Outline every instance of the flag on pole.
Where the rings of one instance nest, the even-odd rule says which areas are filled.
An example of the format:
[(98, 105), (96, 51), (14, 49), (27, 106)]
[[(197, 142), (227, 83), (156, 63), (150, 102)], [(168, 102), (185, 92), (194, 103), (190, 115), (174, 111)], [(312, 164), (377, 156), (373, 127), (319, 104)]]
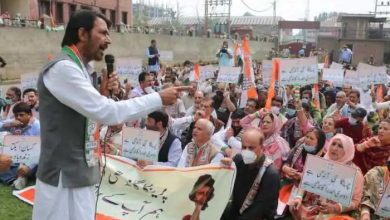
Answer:
[(270, 85), (268, 91), (268, 93), (265, 108), (268, 110), (270, 110), (272, 105), (272, 99), (275, 95), (275, 84), (277, 80), (279, 77), (279, 68), (280, 60), (278, 59), (273, 59), (272, 62), (272, 73)]
[(199, 81), (200, 79), (200, 66), (198, 63), (194, 65), (194, 75), (195, 81)]

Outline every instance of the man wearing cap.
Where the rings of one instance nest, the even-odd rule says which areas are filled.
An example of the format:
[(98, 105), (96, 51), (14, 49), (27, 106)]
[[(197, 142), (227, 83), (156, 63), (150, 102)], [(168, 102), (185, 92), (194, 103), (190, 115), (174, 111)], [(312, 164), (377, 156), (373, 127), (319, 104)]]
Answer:
[(363, 121), (367, 114), (367, 112), (364, 108), (358, 107), (351, 112), (351, 116), (342, 118), (340, 120), (336, 121), (336, 123), (335, 127), (338, 128), (342, 128), (342, 133), (352, 138), (355, 144), (359, 143), (362, 140), (366, 138), (371, 137), (371, 131), (369, 127), (365, 124), (364, 125)]
[(344, 64), (344, 63), (349, 64), (351, 63), (352, 59), (352, 51), (346, 46), (348, 45), (344, 45), (342, 49), (340, 51), (339, 59), (339, 63)]

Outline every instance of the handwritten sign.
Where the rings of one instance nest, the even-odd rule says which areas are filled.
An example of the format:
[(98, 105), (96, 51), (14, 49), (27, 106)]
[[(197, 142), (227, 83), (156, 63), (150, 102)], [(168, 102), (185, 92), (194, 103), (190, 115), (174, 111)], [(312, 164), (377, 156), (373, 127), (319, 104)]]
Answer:
[(357, 69), (358, 75), (359, 73), (360, 84), (361, 88), (365, 88), (373, 84), (386, 84), (390, 82), (389, 77), (387, 74), (387, 70), (385, 66), (379, 66), (381, 67), (376, 66), (372, 66), (367, 64), (361, 63), (360, 62)]
[(38, 163), (40, 152), (40, 137), (38, 136), (30, 136), (8, 135), (4, 137), (4, 142), (3, 153), (11, 156), (14, 163), (22, 163), (29, 164)]
[(357, 170), (351, 167), (311, 155), (307, 155), (305, 166), (303, 173), (303, 177), (301, 182), (300, 187), (305, 190), (321, 196), (328, 199), (338, 202), (347, 208), (351, 202), (355, 184), (355, 178), (357, 174)]
[(125, 79), (126, 80), (133, 85), (138, 85), (138, 77), (139, 75), (142, 71), (142, 61), (141, 59), (129, 58), (119, 58), (116, 62), (116, 69), (120, 82), (123, 83)]
[(200, 80), (202, 81), (206, 81), (208, 79), (213, 78), (215, 77), (214, 73), (215, 73), (217, 69), (218, 68), (210, 65), (207, 66), (201, 66), (200, 69)]
[(344, 83), (345, 85), (349, 85), (355, 87), (360, 87), (360, 83), (359, 76), (357, 71), (350, 70), (346, 70), (346, 71), (344, 79)]
[(241, 68), (239, 67), (227, 67), (221, 66), (219, 70), (217, 81), (217, 82), (228, 83), (238, 83), (241, 70)]
[(159, 51), (160, 56), (160, 60), (163, 61), (173, 61), (174, 56), (173, 51)]
[(329, 67), (332, 69), (343, 69), (343, 65), (335, 62), (332, 62), (331, 66)]
[(263, 84), (269, 85), (271, 81), (272, 75), (272, 67), (273, 69), (272, 61), (270, 60), (263, 60), (262, 63), (262, 74)]
[(280, 79), (281, 85), (305, 85), (318, 83), (318, 70), (317, 57), (308, 57), (310, 58), (287, 59), (280, 59)]
[[(189, 219), (188, 216), (193, 215), (196, 205), (194, 201), (193, 196), (201, 186), (207, 185), (211, 191), (206, 201), (208, 206), (193, 216), (198, 219), (207, 220), (221, 219), (220, 218), (228, 202), (232, 191), (235, 178), (235, 169), (212, 165), (202, 166), (187, 168), (147, 167), (141, 170), (135, 166), (135, 162), (122, 157), (118, 157), (107, 155), (106, 161), (106, 166), (101, 185), (98, 198), (96, 220), (113, 220), (121, 219), (144, 220), (158, 219), (159, 220), (170, 220)], [(35, 204), (33, 200), (35, 193), (34, 186), (22, 190), (12, 192), (18, 198), (32, 205)]]
[(123, 129), (122, 154), (123, 156), (132, 159), (145, 160), (153, 162), (158, 162), (158, 157), (160, 146), (160, 133), (155, 131), (143, 130), (145, 129), (131, 128), (128, 127)]
[(335, 86), (340, 87), (343, 85), (344, 81), (344, 70), (342, 69), (332, 69), (324, 68), (323, 71), (323, 80), (331, 81)]
[(23, 73), (25, 74), (21, 74), (21, 90), (23, 91), (27, 89), (32, 88), (37, 89), (37, 84), (39, 76), (39, 74), (37, 73)]
[(390, 218), (390, 182), (387, 186), (385, 191), (379, 204), (377, 209), (376, 210), (376, 214), (380, 216)]

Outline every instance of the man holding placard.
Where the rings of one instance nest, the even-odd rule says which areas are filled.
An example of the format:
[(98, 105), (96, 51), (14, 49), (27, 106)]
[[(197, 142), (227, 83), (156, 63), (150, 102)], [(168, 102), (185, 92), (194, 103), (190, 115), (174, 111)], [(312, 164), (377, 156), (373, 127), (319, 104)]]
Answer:
[(160, 146), (158, 156), (158, 162), (154, 163), (150, 161), (142, 160), (137, 160), (137, 165), (142, 168), (149, 165), (157, 164), (155, 165), (165, 166), (176, 167), (180, 159), (182, 152), (181, 141), (175, 136), (172, 133), (168, 128), (169, 116), (164, 112), (160, 111), (156, 111), (149, 114), (146, 123), (146, 128), (149, 130), (156, 131), (160, 132)]
[[(26, 103), (22, 102), (15, 105), (13, 109), (13, 114), (15, 115), (15, 119), (6, 120), (0, 123), (0, 131), (9, 131), (12, 135), (33, 136), (40, 136), (40, 125), (39, 120), (33, 117), (32, 112), (30, 106)], [(12, 183), (15, 189), (19, 190), (25, 187), (27, 182), (27, 177), (31, 177), (35, 174), (37, 166), (36, 162), (34, 163), (24, 164), (14, 163), (11, 165), (11, 169), (8, 171), (0, 174), (0, 180), (8, 184)]]

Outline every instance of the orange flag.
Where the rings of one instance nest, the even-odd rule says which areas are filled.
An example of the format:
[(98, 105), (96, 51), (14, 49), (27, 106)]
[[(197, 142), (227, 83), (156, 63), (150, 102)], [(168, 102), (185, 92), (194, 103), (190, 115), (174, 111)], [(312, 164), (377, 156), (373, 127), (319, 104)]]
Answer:
[(319, 110), (320, 108), (319, 92), (319, 89), (318, 84), (313, 84), (312, 93), (312, 95), (314, 99), (314, 104)]
[(251, 60), (250, 55), (249, 43), (247, 38), (244, 38), (242, 48), (243, 46), (243, 56), (244, 66), (243, 71), (246, 77), (249, 78), (251, 77), (251, 72), (252, 64)]
[(196, 81), (199, 81), (200, 79), (200, 66), (198, 63), (194, 65), (194, 77)]
[(376, 90), (376, 101), (378, 102), (382, 102), (384, 101), (384, 97), (383, 99), (384, 95), (383, 84), (382, 84), (378, 85), (378, 86)]
[(273, 66), (272, 70), (272, 74), (271, 79), (270, 86), (268, 90), (268, 94), (265, 107), (268, 110), (272, 109), (271, 108), (272, 103), (272, 99), (275, 95), (275, 84), (279, 76), (279, 66), (280, 62), (279, 59), (273, 59), (272, 62), (272, 66)]
[(247, 92), (248, 99), (257, 99), (258, 97), (258, 96), (257, 92), (256, 87), (252, 87), (248, 89)]

